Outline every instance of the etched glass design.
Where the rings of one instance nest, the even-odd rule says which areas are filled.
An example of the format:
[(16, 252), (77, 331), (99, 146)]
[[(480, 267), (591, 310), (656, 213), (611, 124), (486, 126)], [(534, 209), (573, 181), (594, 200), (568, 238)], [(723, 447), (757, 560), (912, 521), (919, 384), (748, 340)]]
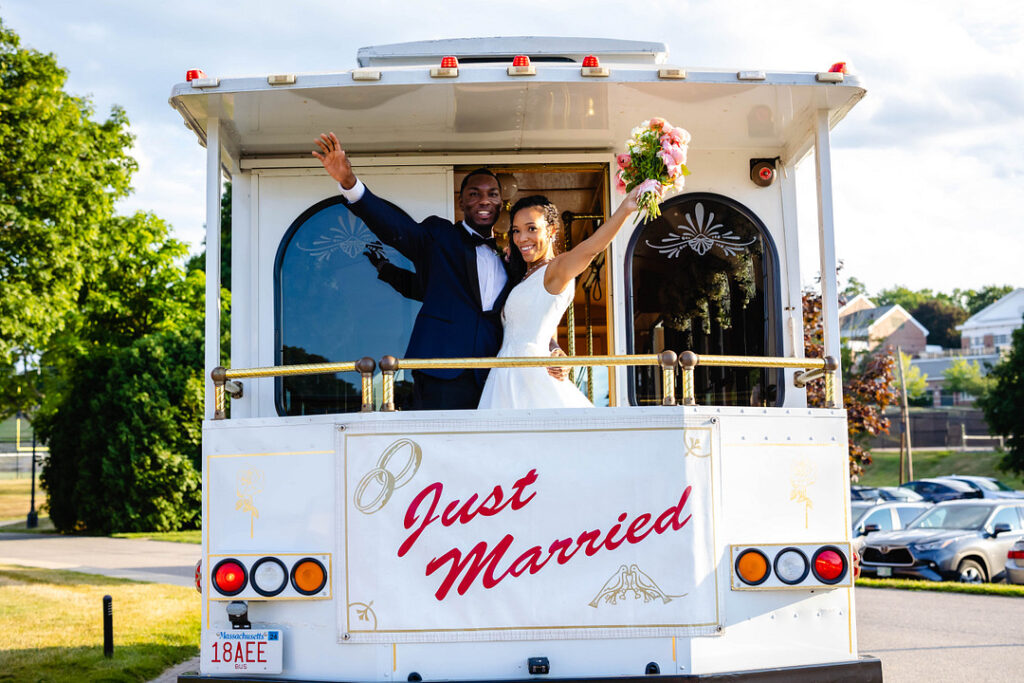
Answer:
[[(692, 193), (671, 198), (662, 205), (662, 217), (636, 228), (627, 255), (627, 283), (630, 312), (629, 349), (630, 353), (656, 353), (666, 349), (681, 353), (689, 349), (700, 355), (781, 356), (781, 338), (778, 327), (781, 315), (775, 246), (760, 220), (744, 206), (723, 196), (706, 193)], [(698, 366), (694, 374), (697, 404), (770, 406), (781, 405), (782, 371), (751, 368), (711, 368)], [(630, 371), (630, 394), (633, 404), (646, 405), (661, 403), (661, 372), (656, 368), (639, 368)], [(682, 397), (682, 373), (677, 373), (676, 396)]]
[[(394, 249), (381, 245), (361, 220), (349, 212), (339, 199), (329, 199), (310, 208), (293, 223), (282, 240), (275, 271), (277, 361), (279, 365), (353, 361), (367, 355), (377, 361), (384, 355), (403, 356), (420, 302), (406, 297), (385, 281), (405, 280), (394, 285), (408, 292), (410, 282), (416, 282), (412, 264)], [(361, 409), (361, 381), (357, 372), (280, 378), (275, 389), (278, 412), (283, 415), (297, 415), (357, 412)], [(395, 381), (396, 406), (406, 406), (411, 395), (411, 376), (401, 372)], [(383, 256), (390, 264), (381, 280), (369, 256)], [(378, 370), (374, 385), (376, 403), (380, 402), (380, 378)]]

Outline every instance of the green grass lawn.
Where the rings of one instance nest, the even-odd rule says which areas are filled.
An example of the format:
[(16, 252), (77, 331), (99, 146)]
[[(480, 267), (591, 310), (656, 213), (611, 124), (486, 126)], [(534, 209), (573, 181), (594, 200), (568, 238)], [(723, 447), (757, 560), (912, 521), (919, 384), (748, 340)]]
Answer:
[[(199, 596), (192, 588), (144, 583), (73, 572), (0, 565), (0, 672), (0, 681), (45, 681), (62, 682), (97, 681), (136, 682), (151, 680), (169, 667), (198, 654), (200, 622)], [(103, 657), (102, 599), (105, 594), (113, 597), (114, 656), (109, 659)]]
[(1024, 598), (1024, 585), (985, 583), (971, 584), (954, 581), (937, 582), (921, 580), (886, 578), (888, 579), (864, 578), (858, 578), (855, 586), (898, 589), (994, 595)]
[[(994, 477), (1017, 489), (1024, 489), (1024, 478), (999, 471), (997, 466), (1003, 456), (1000, 452), (988, 451), (915, 450), (913, 454), (914, 479), (954, 474), (988, 476)], [(872, 452), (873, 463), (865, 468), (865, 473), (856, 484), (871, 486), (896, 486), (899, 482), (899, 454), (891, 452)]]

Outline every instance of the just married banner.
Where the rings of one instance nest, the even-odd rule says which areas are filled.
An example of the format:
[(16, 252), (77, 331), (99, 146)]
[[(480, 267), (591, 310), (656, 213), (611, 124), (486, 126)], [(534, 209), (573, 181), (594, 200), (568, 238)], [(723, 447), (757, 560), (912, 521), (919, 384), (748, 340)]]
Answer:
[(715, 476), (719, 447), (717, 425), (706, 419), (643, 415), (600, 419), (597, 412), (565, 411), (565, 419), (538, 420), (536, 414), (510, 415), (500, 421), (472, 418), (450, 423), (403, 421), (379, 425), (349, 425), (338, 435), (339, 597), (339, 642), (418, 642), (703, 635), (716, 634), (722, 621), (714, 559)]

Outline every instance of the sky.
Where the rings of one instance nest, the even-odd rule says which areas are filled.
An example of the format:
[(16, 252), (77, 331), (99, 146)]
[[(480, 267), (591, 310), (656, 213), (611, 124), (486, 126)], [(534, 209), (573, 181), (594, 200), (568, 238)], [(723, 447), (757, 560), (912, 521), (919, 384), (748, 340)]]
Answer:
[[(358, 47), (415, 40), (502, 35), (564, 35), (665, 42), (672, 65), (743, 70), (822, 71), (836, 61), (846, 61), (869, 92), (832, 134), (834, 211), (837, 257), (845, 263), (840, 278), (857, 277), (872, 293), (896, 285), (947, 292), (992, 284), (1024, 286), (1024, 213), (1018, 205), (1024, 194), (1024, 3), (986, 0), (881, 1), (652, 0), (628, 5), (620, 0), (487, 2), (392, 0), (365, 2), (306, 0), (213, 0), (158, 3), (129, 0), (0, 0), (0, 18), (32, 49), (53, 53), (69, 74), (66, 91), (90, 98), (100, 119), (116, 104), (126, 110), (136, 142), (133, 154), (139, 164), (132, 195), (118, 204), (119, 212), (152, 211), (172, 225), (175, 235), (200, 250), (205, 218), (205, 152), (166, 101), (172, 88), (191, 67), (219, 76), (343, 70), (354, 67)], [(802, 244), (801, 278), (810, 285), (818, 272), (813, 164), (807, 161), (798, 173), (798, 214)]]

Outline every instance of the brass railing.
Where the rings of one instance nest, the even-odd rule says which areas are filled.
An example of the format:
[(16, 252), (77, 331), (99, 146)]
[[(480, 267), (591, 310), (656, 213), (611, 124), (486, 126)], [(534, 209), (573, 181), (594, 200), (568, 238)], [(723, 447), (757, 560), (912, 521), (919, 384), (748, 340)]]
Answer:
[[(660, 366), (662, 370), (663, 406), (677, 405), (675, 393), (675, 372), (678, 365), (682, 373), (682, 405), (695, 406), (694, 369), (699, 365), (710, 367), (769, 368), (787, 368), (801, 370), (794, 375), (794, 385), (801, 388), (814, 379), (824, 378), (826, 407), (836, 408), (835, 375), (839, 364), (832, 358), (796, 358), (698, 355), (690, 351), (679, 354), (669, 350), (656, 354), (593, 356), (477, 358), (421, 359), (400, 359), (384, 355), (379, 364), (382, 374), (382, 412), (394, 411), (394, 375), (399, 370), (520, 368), (528, 367), (543, 368), (553, 366)], [(362, 402), (361, 412), (374, 411), (373, 388), (373, 374), (378, 364), (371, 358), (365, 357), (357, 361), (241, 369), (216, 368), (211, 372), (215, 393), (215, 420), (226, 419), (225, 393), (237, 398), (242, 396), (242, 383), (235, 380), (246, 378), (296, 376), (356, 371), (361, 375)]]

